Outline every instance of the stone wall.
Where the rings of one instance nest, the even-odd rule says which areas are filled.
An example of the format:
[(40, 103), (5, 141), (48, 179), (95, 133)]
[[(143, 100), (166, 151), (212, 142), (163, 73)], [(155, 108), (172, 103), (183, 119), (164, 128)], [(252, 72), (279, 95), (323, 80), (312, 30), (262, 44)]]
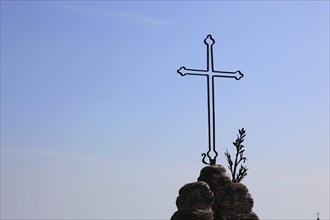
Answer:
[(197, 182), (186, 184), (179, 191), (179, 196), (177, 197), (176, 204), (178, 209), (171, 218), (171, 220), (259, 220), (258, 216), (252, 211), (253, 205), (253, 199), (246, 186), (242, 183), (232, 182), (224, 167), (220, 165), (205, 166), (201, 171)]

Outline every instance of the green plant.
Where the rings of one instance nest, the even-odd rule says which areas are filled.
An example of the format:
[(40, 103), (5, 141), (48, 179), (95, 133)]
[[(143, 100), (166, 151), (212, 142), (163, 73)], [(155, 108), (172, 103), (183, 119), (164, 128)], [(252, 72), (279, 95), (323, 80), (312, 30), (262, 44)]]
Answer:
[[(245, 148), (244, 150), (244, 145), (242, 144), (244, 141), (244, 137), (246, 136), (246, 132), (244, 128), (241, 129), (239, 129), (239, 135), (237, 135), (237, 138), (233, 144), (236, 148), (236, 155), (234, 163), (231, 158), (231, 156), (228, 151), (228, 149), (226, 149), (225, 155), (229, 165), (228, 166), (231, 172), (232, 176), (232, 182), (240, 182), (247, 174), (248, 167), (241, 165), (244, 164), (247, 159), (243, 154), (244, 154)], [(239, 164), (240, 166), (239, 170), (238, 168)], [(242, 163), (242, 164), (239, 163), (243, 162)]]

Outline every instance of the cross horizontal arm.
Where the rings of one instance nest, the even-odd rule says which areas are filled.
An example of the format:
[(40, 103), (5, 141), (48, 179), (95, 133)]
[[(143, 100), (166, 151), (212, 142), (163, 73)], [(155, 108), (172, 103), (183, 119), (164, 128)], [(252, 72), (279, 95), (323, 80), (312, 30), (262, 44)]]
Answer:
[(244, 75), (239, 71), (234, 72), (222, 71), (212, 71), (193, 69), (189, 69), (183, 66), (181, 68), (176, 71), (182, 76), (188, 75), (192, 75), (207, 76), (212, 75), (215, 77), (234, 78), (237, 80), (240, 80)]
[(182, 76), (189, 75), (196, 75), (207, 76), (208, 71), (204, 70), (190, 69), (185, 68), (187, 67), (182, 66), (181, 68), (176, 71)]
[(239, 71), (234, 72), (220, 71), (212, 71), (213, 75), (213, 76), (218, 77), (233, 78), (237, 79), (235, 80), (240, 80), (244, 75)]

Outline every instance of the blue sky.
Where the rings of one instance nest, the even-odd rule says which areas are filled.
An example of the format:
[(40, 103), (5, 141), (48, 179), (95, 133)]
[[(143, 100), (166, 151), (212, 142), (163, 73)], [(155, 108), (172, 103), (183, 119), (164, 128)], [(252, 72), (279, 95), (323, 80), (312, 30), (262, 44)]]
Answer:
[(175, 72), (179, 67), (206, 68), (206, 52), (203, 40), (210, 33), (215, 40), (214, 51), (215, 69), (226, 71), (242, 71), (246, 77), (239, 81), (219, 78), (216, 82), (216, 110), (218, 163), (226, 165), (224, 154), (226, 148), (233, 152), (232, 142), (236, 137), (237, 130), (243, 127), (247, 130), (246, 149), (248, 175), (243, 181), (249, 189), (255, 201), (254, 210), (261, 219), (314, 219), (318, 210), (322, 219), (329, 219), (329, 1), (158, 1), (1, 1), (1, 218), (46, 218), (167, 219), (176, 211), (175, 202), (180, 187), (196, 180), (203, 165), (200, 154), (207, 150), (207, 126), (206, 81), (198, 77), (182, 77)]

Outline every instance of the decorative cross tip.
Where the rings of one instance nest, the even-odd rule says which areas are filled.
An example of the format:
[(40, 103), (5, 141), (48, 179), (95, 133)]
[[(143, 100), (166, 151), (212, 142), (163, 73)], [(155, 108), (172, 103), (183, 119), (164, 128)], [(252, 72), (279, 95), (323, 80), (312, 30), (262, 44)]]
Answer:
[(243, 76), (244, 78), (244, 73), (243, 75), (240, 71), (236, 71), (235, 74), (235, 79), (238, 80), (240, 80)]
[(182, 76), (185, 76), (186, 74), (186, 69), (183, 65), (181, 68), (176, 71)]
[(214, 44), (215, 42), (215, 41), (210, 34), (208, 35), (207, 36), (204, 40), (204, 42), (205, 44), (210, 46)]

